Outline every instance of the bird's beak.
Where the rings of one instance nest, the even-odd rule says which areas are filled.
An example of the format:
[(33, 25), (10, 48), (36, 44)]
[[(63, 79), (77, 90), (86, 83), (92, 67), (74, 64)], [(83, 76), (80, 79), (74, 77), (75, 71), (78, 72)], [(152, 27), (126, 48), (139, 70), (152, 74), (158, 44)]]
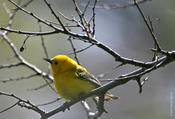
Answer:
[(50, 63), (51, 64), (52, 64), (52, 60), (45, 58), (42, 59)]

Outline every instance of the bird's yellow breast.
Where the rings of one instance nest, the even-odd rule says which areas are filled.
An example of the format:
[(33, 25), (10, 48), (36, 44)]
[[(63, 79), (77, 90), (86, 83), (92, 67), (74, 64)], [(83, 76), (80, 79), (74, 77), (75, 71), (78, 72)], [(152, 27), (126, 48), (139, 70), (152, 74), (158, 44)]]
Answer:
[(91, 83), (90, 82), (85, 80), (86, 79), (78, 79), (75, 73), (76, 72), (63, 72), (61, 75), (57, 74), (58, 75), (54, 75), (54, 86), (57, 92), (61, 97), (66, 99), (67, 100), (72, 100), (73, 98), (77, 98), (79, 96), (84, 93), (86, 93), (96, 88), (96, 86)]

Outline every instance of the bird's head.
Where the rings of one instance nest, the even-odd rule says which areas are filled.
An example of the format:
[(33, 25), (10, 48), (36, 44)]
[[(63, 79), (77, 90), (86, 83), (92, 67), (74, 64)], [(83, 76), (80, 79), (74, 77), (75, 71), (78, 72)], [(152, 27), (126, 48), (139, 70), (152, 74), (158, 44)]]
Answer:
[(58, 55), (56, 56), (51, 59), (49, 59), (45, 58), (43, 59), (51, 64), (52, 72), (54, 75), (57, 74), (62, 73), (60, 72), (65, 72), (70, 70), (74, 70), (78, 65), (74, 60), (65, 55)]

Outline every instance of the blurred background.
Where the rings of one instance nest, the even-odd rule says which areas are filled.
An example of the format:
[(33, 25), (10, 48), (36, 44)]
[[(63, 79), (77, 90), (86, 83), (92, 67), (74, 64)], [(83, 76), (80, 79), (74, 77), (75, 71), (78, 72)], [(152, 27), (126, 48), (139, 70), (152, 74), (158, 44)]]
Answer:
[[(139, 95), (139, 89), (137, 84), (134, 80), (124, 85), (114, 88), (111, 92), (121, 98), (115, 101), (106, 102), (105, 107), (108, 113), (101, 116), (100, 119), (175, 119), (175, 81), (174, 79), (175, 63), (172, 63), (148, 74), (149, 79), (143, 87), (143, 92)], [(111, 8), (108, 6), (122, 5), (132, 1), (133, 0), (99, 0), (98, 5), (102, 4), (108, 7), (96, 8), (96, 39), (112, 48), (122, 56), (143, 61), (151, 61), (153, 54), (150, 49), (154, 47), (152, 38), (136, 7), (117, 8), (113, 7)], [(175, 26), (174, 22), (175, 16), (175, 0), (152, 0), (139, 5), (140, 6), (145, 15), (150, 17), (152, 21), (154, 29), (162, 48), (166, 50), (175, 50), (175, 44), (174, 36)], [(102, 78), (113, 78), (125, 73), (129, 72), (137, 68), (128, 65), (115, 69), (120, 63), (115, 62), (114, 58), (102, 50), (95, 46), (94, 46), (78, 54), (78, 57), (82, 65), (86, 67), (88, 71), (97, 76), (104, 73), (106, 75)], [(51, 101), (57, 98), (59, 96), (48, 87), (35, 91), (30, 91), (46, 82), (40, 77), (33, 77), (35, 78), (26, 79), (19, 81), (4, 83), (0, 83), (0, 91), (14, 94), (37, 105)], [(24, 51), (20, 53), (27, 61), (35, 65), (43, 71), (48, 72), (48, 64), (42, 60), (46, 57), (42, 49), (40, 37), (30, 37), (26, 43)], [(44, 36), (46, 45), (50, 58), (60, 54), (68, 54), (73, 52), (70, 43), (66, 40), (67, 36), (60, 34), (54, 34), (56, 35)], [(36, 20), (19, 10), (13, 21), (14, 22), (12, 28), (27, 31), (39, 31), (39, 27)], [(30, 110), (28, 110), (17, 106), (5, 112), (0, 114), (0, 119), (10, 119), (14, 118), (21, 119), (40, 119), (39, 115)], [(43, 0), (34, 0), (26, 9), (40, 16), (41, 18), (56, 22), (49, 10), (44, 3)], [(72, 110), (59, 113), (50, 118), (53, 119), (67, 119), (71, 118), (78, 119), (86, 119), (86, 114), (80, 103), (69, 108)], [(65, 16), (69, 17), (73, 16), (77, 17), (73, 4), (71, 0), (61, 0), (57, 1), (50, 0), (51, 3), (56, 11), (62, 12)], [(25, 67), (18, 67), (0, 70), (0, 80), (7, 80), (10, 78), (15, 78), (32, 74), (33, 72)], [(0, 65), (5, 64), (9, 64), (17, 61), (13, 53), (4, 40), (0, 36)], [(3, 3), (11, 9), (15, 8), (6, 0), (1, 0), (0, 5), (0, 26), (6, 25), (8, 22), (8, 15), (3, 7)], [(26, 36), (11, 33), (8, 35), (19, 50)], [(14, 104), (16, 100), (4, 96), (0, 96), (0, 111)], [(62, 100), (51, 105), (39, 107), (47, 112), (59, 107), (64, 101)], [(87, 47), (90, 44), (75, 40), (74, 44), (77, 50)], [(87, 19), (91, 18), (92, 8), (88, 8), (86, 13)], [(85, 0), (78, 0), (81, 9), (85, 8), (82, 4), (88, 2)], [(42, 24), (42, 30), (47, 31), (52, 30)], [(75, 32), (80, 32), (80, 29), (71, 29)], [(89, 100), (90, 106), (93, 107), (93, 103)], [(68, 56), (74, 58), (73, 54)], [(63, 18), (62, 20), (67, 23)]]

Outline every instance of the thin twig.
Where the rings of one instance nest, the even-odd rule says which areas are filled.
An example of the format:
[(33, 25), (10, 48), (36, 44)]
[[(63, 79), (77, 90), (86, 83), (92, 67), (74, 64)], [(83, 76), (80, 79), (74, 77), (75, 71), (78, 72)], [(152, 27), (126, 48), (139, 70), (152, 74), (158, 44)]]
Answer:
[(19, 101), (16, 102), (16, 103), (12, 105), (1, 111), (0, 112), (1, 113), (5, 112), (9, 110), (17, 105), (18, 105)]
[[(41, 43), (44, 53), (47, 59), (48, 58), (49, 58), (48, 52), (45, 44), (44, 38), (41, 34), (40, 39), (41, 37)], [(39, 32), (42, 32), (42, 28), (40, 23), (38, 21), (39, 28)], [(48, 74), (50, 74), (51, 68), (50, 70), (50, 65), (48, 65)]]
[[(152, 59), (152, 61), (153, 61), (158, 59), (159, 57), (157, 50), (156, 53), (155, 51)], [(150, 16), (148, 16), (148, 20), (150, 24), (150, 29), (151, 27), (152, 32), (154, 32), (154, 30), (152, 22), (150, 18)], [(157, 46), (154, 42), (154, 48), (157, 49)]]
[[(47, 49), (44, 41), (44, 38), (41, 34), (40, 39), (41, 37), (41, 42), (44, 53), (47, 59), (48, 58), (49, 58)], [(41, 24), (39, 22), (39, 32), (42, 32)]]
[[(27, 2), (20, 6), (23, 8), (27, 7), (27, 6), (33, 2), (35, 0), (28, 0)], [(17, 11), (20, 9), (18, 8), (13, 9), (16, 11)]]
[(70, 21), (76, 23), (77, 25), (76, 26), (78, 27), (82, 27), (80, 28), (84, 31), (85, 30), (82, 24), (77, 20), (76, 19), (75, 17), (69, 18), (64, 15), (64, 14), (59, 11), (58, 12), (62, 17), (68, 21)]
[(50, 4), (47, 0), (44, 0), (44, 1), (47, 5), (51, 12), (58, 21), (62, 27), (65, 32), (67, 32), (67, 30), (60, 19), (59, 16), (57, 16)]
[(86, 101), (82, 100), (81, 103), (83, 107), (86, 112), (88, 119), (92, 119), (92, 117), (96, 114), (93, 112), (91, 112), (90, 108)]
[(74, 0), (72, 0), (74, 4), (75, 8), (76, 11), (79, 17), (81, 25), (82, 25), (85, 31), (84, 31), (89, 39), (90, 36), (89, 35), (89, 32), (87, 28), (88, 25), (86, 20), (79, 7), (78, 6), (77, 2)]
[(89, 0), (86, 5), (82, 13), (83, 17), (84, 16), (87, 9), (90, 3), (90, 0)]
[(49, 105), (54, 103), (62, 99), (63, 98), (58, 98), (54, 100), (46, 103), (35, 105), (39, 107)]
[(76, 51), (72, 53), (68, 53), (67, 55), (71, 55), (75, 53), (79, 53), (84, 51), (88, 49), (94, 45), (92, 44), (82, 49), (78, 50), (76, 50)]
[[(130, 1), (132, 2), (127, 2), (122, 4), (118, 3), (114, 3), (110, 4), (107, 3), (99, 4), (96, 5), (96, 8), (101, 9), (111, 9), (124, 8), (135, 6), (134, 2)], [(138, 0), (137, 2), (138, 4), (142, 4), (149, 1), (153, 1), (151, 0)], [(85, 3), (80, 4), (83, 6), (84, 6), (87, 4)], [(92, 8), (93, 6), (94, 5), (90, 5), (88, 6)]]
[(144, 14), (140, 8), (137, 2), (135, 1), (137, 0), (134, 0), (134, 3), (136, 6), (144, 21), (153, 39), (155, 44), (156, 44), (157, 49), (160, 51), (161, 51), (160, 45), (159, 44), (157, 38), (152, 30), (152, 29), (148, 23)]
[(10, 68), (14, 67), (19, 66), (24, 64), (20, 62), (17, 63), (7, 64), (0, 65), (0, 69), (9, 68)]
[[(10, 28), (13, 22), (13, 19), (15, 15), (18, 10), (19, 9), (15, 9), (12, 13), (10, 10), (10, 8), (9, 10), (5, 3), (3, 3), (3, 7), (4, 7), (9, 16), (9, 19), (8, 23), (7, 28)], [(22, 4), (26, 6), (23, 7), (25, 7), (30, 3), (26, 2), (28, 3)], [(21, 1), (22, 0), (18, 0), (18, 5)], [(29, 1), (32, 2), (34, 0)]]
[(34, 77), (38, 75), (36, 74), (32, 74), (28, 76), (24, 76), (16, 78), (10, 78), (7, 80), (0, 80), (0, 82), (5, 83), (9, 82), (22, 80), (25, 79), (29, 79)]
[[(53, 77), (49, 75), (42, 71), (34, 65), (26, 61), (19, 53), (17, 49), (13, 43), (11, 41), (6, 35), (7, 34), (2, 33), (2, 35), (0, 32), (0, 34), (6, 42), (10, 47), (18, 60), (21, 62), (14, 64), (12, 65), (18, 65), (16, 66), (23, 65), (24, 65), (28, 68), (37, 73), (37, 75), (41, 75), (41, 76), (46, 78), (52, 82), (53, 82)], [(12, 67), (10, 65), (6, 65), (6, 66), (4, 64), (5, 67), (9, 68), (7, 67)], [(3, 68), (3, 64), (2, 66)]]
[(79, 65), (80, 63), (78, 59), (77, 53), (76, 52), (76, 48), (75, 48), (71, 38), (69, 35), (68, 40), (70, 43), (74, 54), (75, 60), (76, 60)]
[(0, 30), (4, 30), (10, 32), (16, 33), (19, 34), (32, 35), (36, 36), (43, 35), (50, 35), (58, 33), (58, 31), (53, 30), (55, 31), (41, 32), (31, 32), (27, 31), (15, 30), (13, 29), (0, 27)]
[(54, 88), (50, 85), (51, 83), (47, 80), (46, 80), (44, 76), (43, 78), (46, 83), (50, 88), (51, 90), (57, 94), (57, 93)]
[[(46, 113), (40, 109), (36, 106), (28, 101), (26, 101), (22, 99), (21, 98), (16, 96), (17, 95), (12, 94), (8, 94), (3, 92), (0, 92), (0, 96), (7, 96), (18, 100), (17, 104), (11, 106), (11, 108), (17, 105), (22, 106), (20, 107), (25, 107), (26, 108), (34, 111), (40, 113), (38, 114), (42, 115)], [(7, 108), (6, 112), (8, 110)]]
[(24, 46), (27, 40), (27, 39), (31, 36), (27, 35), (23, 42), (23, 43), (20, 49), (20, 52), (23, 52), (24, 48)]
[[(19, 10), (22, 10), (25, 13), (33, 17), (34, 18), (39, 21), (38, 22), (42, 22), (44, 24), (56, 30), (56, 32), (66, 32), (56, 27), (57, 27), (52, 25), (51, 23), (47, 22), (36, 15), (34, 13), (30, 12), (25, 9), (21, 7), (16, 3), (13, 0), (7, 0), (12, 3), (12, 4), (15, 5)], [(3, 30), (1, 26), (0, 29)], [(40, 35), (44, 35), (44, 34), (40, 34)], [(56, 29), (57, 29), (57, 30)]]
[[(44, 88), (48, 86), (48, 83), (43, 83), (45, 84), (42, 84), (37, 87), (30, 89), (27, 90), (31, 91), (38, 91), (40, 89)], [(54, 82), (49, 82), (52, 83)]]
[[(65, 27), (70, 28), (76, 27), (80, 27), (80, 25), (76, 24), (78, 25), (70, 25), (66, 24), (68, 25), (64, 25)], [(47, 20), (44, 21), (48, 22), (52, 24), (59, 25), (60, 27), (60, 24)]]
[(92, 20), (93, 22), (93, 28), (92, 37), (96, 36), (95, 35), (95, 25), (96, 27), (95, 22), (95, 18), (96, 12), (95, 14), (95, 9), (97, 2), (97, 0), (95, 0), (94, 3), (92, 10), (93, 12)]

